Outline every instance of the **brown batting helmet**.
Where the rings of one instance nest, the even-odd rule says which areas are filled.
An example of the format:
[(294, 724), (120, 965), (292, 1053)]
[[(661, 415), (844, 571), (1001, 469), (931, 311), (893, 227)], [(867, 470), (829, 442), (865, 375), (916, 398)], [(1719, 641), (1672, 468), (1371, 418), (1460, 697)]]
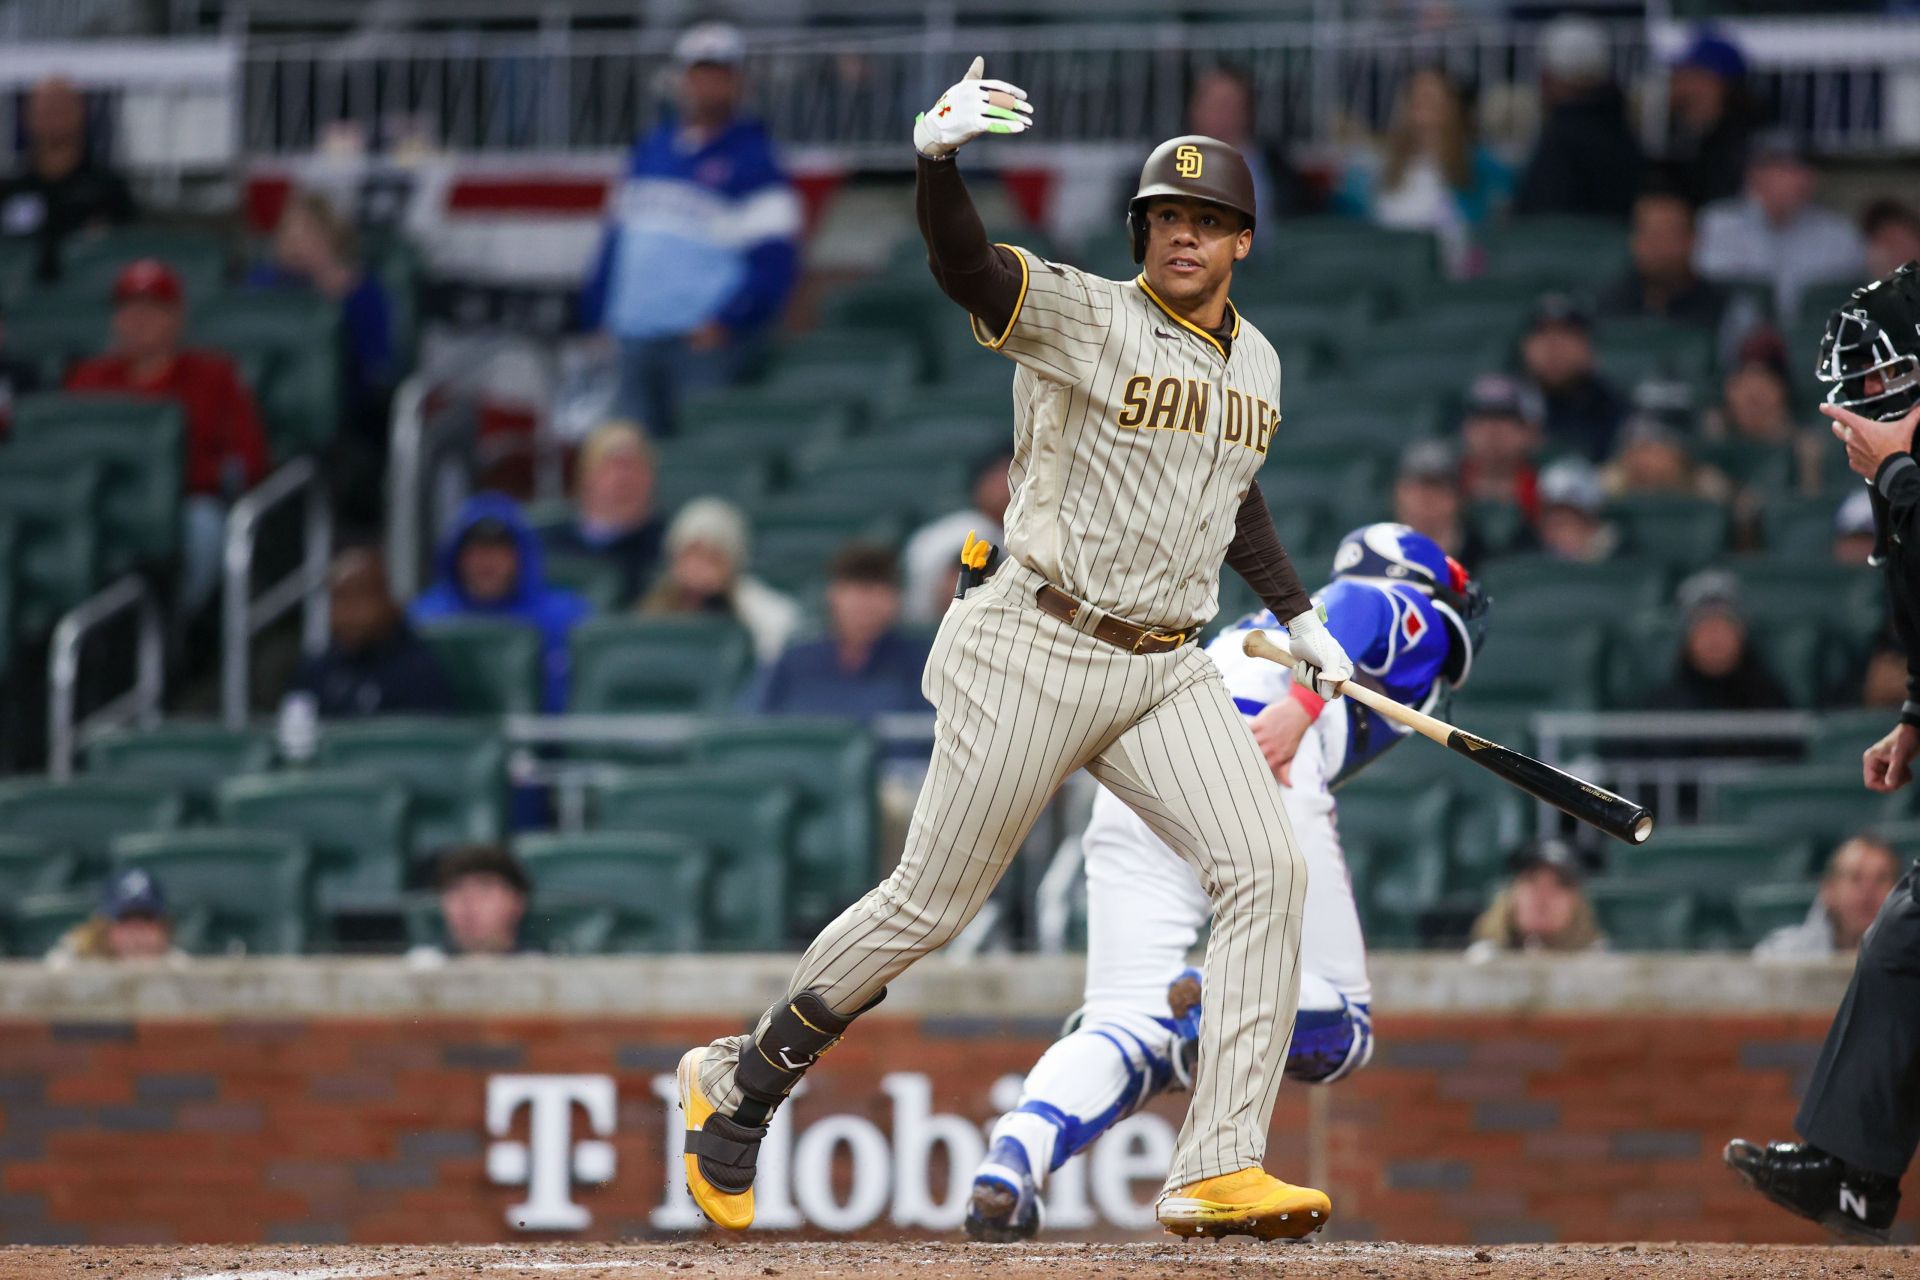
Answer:
[(1255, 189), (1250, 169), (1238, 150), (1226, 142), (1203, 135), (1188, 135), (1173, 138), (1157, 146), (1144, 163), (1138, 188), (1128, 206), (1127, 217), (1135, 263), (1143, 262), (1148, 234), (1143, 208), (1153, 197), (1187, 197), (1211, 202), (1232, 209), (1243, 217), (1249, 230), (1255, 225), (1256, 211)]

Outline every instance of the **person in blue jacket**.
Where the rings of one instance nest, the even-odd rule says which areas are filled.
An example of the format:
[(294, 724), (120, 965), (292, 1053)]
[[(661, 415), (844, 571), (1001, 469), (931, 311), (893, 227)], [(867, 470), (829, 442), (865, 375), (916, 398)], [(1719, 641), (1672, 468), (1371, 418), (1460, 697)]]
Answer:
[(674, 49), (680, 73), (677, 107), (636, 143), (625, 182), (616, 194), (602, 246), (581, 300), (582, 326), (608, 332), (618, 343), (620, 376), (616, 415), (644, 423), (656, 438), (674, 434), (681, 394), (734, 381), (750, 368), (791, 294), (797, 271), (801, 206), (762, 122), (739, 114), (745, 45), (737, 29), (711, 22), (687, 30)]
[(519, 620), (537, 628), (543, 637), (543, 708), (550, 712), (564, 711), (567, 697), (569, 632), (592, 612), (588, 601), (572, 592), (550, 586), (545, 579), (544, 553), (537, 537), (525, 521), (516, 501), (497, 493), (481, 493), (467, 500), (437, 553), (435, 582), (415, 600), (409, 615), (418, 624), (446, 618), (473, 617)]

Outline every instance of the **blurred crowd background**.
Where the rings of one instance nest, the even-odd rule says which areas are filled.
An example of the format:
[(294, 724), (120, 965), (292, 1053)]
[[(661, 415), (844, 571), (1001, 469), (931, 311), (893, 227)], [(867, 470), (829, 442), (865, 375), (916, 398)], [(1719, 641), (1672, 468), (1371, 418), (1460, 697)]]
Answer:
[[(1907, 663), (1886, 623), (1866, 494), (1814, 411), (1817, 338), (1850, 289), (1920, 254), (1920, 21), (1906, 4), (1397, 2), (1246, 5), (647, 4), (25, 3), (0, 4), (0, 116), (12, 154), (0, 191), (0, 671), (0, 937), (11, 955), (175, 957), (218, 952), (769, 950), (799, 942), (882, 873), (897, 850), (932, 730), (919, 676), (968, 532), (995, 539), (1007, 504), (1011, 374), (933, 289), (909, 208), (911, 119), (976, 51), (1040, 105), (1033, 137), (969, 148), (963, 166), (997, 237), (1116, 276), (1131, 275), (1120, 210), (1149, 144), (1191, 130), (1240, 146), (1259, 183), (1260, 229), (1232, 296), (1283, 355), (1283, 424), (1261, 482), (1292, 555), (1316, 584), (1344, 531), (1389, 518), (1431, 534), (1489, 587), (1491, 646), (1452, 710), (1458, 722), (1643, 799), (1661, 822), (1649, 848), (1607, 847), (1501, 783), (1416, 742), (1344, 789), (1340, 827), (1373, 945), (1500, 949), (1754, 949), (1761, 958), (1849, 952), (1920, 839), (1909, 796), (1867, 797), (1857, 756), (1898, 717)], [(1075, 837), (1088, 797), (1076, 780), (962, 948), (1070, 949), (1080, 936)], [(1220, 623), (1256, 606), (1227, 574)]]

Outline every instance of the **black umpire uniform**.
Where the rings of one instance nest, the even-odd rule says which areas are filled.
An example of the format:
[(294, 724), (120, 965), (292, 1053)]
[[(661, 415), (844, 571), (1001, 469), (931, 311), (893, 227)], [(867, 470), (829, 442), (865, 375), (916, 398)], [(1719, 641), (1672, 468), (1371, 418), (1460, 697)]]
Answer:
[[(1764, 1148), (1738, 1139), (1727, 1147), (1726, 1161), (1757, 1189), (1787, 1209), (1859, 1238), (1884, 1242), (1899, 1202), (1898, 1184), (1920, 1146), (1920, 861), (1899, 880), (1861, 944), (1852, 981), (1826, 1038), (1794, 1124), (1805, 1143), (1776, 1143)], [(1829, 324), (1820, 355), (1820, 378), (1831, 386), (1827, 401), (1880, 421), (1902, 420), (1920, 401), (1920, 264), (1911, 263), (1857, 292)], [(1874, 559), (1886, 572), (1892, 620), (1908, 652), (1909, 685), (1900, 723), (1920, 728), (1920, 463), (1909, 448), (1885, 460), (1870, 483), (1877, 532)]]

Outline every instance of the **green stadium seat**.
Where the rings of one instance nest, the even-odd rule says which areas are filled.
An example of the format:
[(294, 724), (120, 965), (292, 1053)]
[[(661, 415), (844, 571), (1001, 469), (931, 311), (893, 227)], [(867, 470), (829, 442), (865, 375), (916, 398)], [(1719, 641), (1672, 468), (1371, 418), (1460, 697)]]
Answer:
[(936, 349), (933, 332), (938, 324), (960, 319), (925, 270), (923, 260), (918, 274), (900, 279), (881, 279), (838, 291), (822, 301), (819, 312), (822, 331), (846, 334), (885, 334), (893, 338), (908, 338), (914, 345), (925, 370), (938, 377), (942, 370), (935, 366)]
[[(1720, 471), (1737, 485), (1753, 489), (1765, 495), (1767, 500), (1762, 509), (1762, 519), (1771, 547), (1774, 525), (1769, 520), (1774, 505), (1797, 501), (1788, 495), (1798, 473), (1798, 463), (1792, 444), (1767, 444), (1738, 439), (1713, 441), (1691, 440), (1688, 445), (1699, 461)], [(1831, 509), (1835, 504), (1829, 504), (1826, 532), (1831, 533)], [(1827, 544), (1823, 541), (1814, 545), (1813, 550), (1824, 552)]]
[(600, 557), (584, 555), (548, 554), (545, 560), (545, 576), (549, 585), (572, 591), (588, 601), (597, 614), (611, 613), (632, 604), (625, 596), (622, 570), (617, 563)]
[(1507, 556), (1487, 565), (1478, 575), (1492, 601), (1496, 628), (1489, 641), (1504, 650), (1499, 633), (1511, 621), (1542, 622), (1607, 623), (1630, 611), (1656, 607), (1666, 600), (1668, 580), (1667, 568), (1655, 558), (1628, 557), (1592, 563), (1574, 563), (1538, 553)]
[(482, 618), (450, 618), (421, 624), (418, 631), (439, 659), (454, 692), (460, 712), (469, 715), (535, 714), (540, 710), (543, 684), (543, 640), (538, 628), (516, 621)]
[(85, 755), (87, 776), (156, 782), (178, 789), (191, 805), (204, 811), (216, 788), (227, 779), (268, 769), (274, 761), (274, 745), (270, 733), (256, 728), (230, 729), (212, 722), (174, 721), (148, 729), (117, 731), (90, 744)]
[(333, 723), (324, 726), (317, 757), (323, 765), (395, 780), (406, 786), (411, 798), (412, 851), (416, 859), (430, 858), (449, 845), (497, 841), (503, 829), (507, 794), (504, 744), (489, 725), (448, 719), (386, 717)]
[(162, 783), (125, 779), (87, 778), (68, 782), (32, 779), (0, 783), (0, 833), (38, 838), (82, 859), (82, 873), (96, 876), (103, 868), (112, 841), (127, 834), (170, 830), (179, 826), (185, 814), (184, 800), (178, 788)]
[(1271, 255), (1281, 278), (1303, 289), (1314, 282), (1345, 283), (1339, 296), (1348, 296), (1356, 285), (1371, 285), (1401, 293), (1423, 290), (1438, 281), (1438, 261), (1434, 238), (1426, 232), (1396, 231), (1353, 220), (1331, 217), (1288, 219), (1270, 224), (1271, 240), (1263, 243), (1261, 253)]
[(0, 921), (4, 921), (14, 904), (29, 894), (64, 890), (80, 870), (77, 855), (36, 834), (0, 834)]
[(907, 523), (901, 517), (875, 513), (871, 498), (862, 511), (858, 489), (835, 489), (782, 496), (785, 503), (797, 500), (819, 503), (817, 510), (782, 508), (779, 502), (756, 513), (751, 558), (755, 575), (773, 588), (803, 596), (826, 579), (829, 561), (851, 541), (890, 547), (902, 538)]
[(175, 925), (175, 944), (197, 954), (300, 954), (306, 947), (310, 901), (310, 858), (303, 841), (281, 833), (239, 830), (196, 829), (125, 837), (112, 842), (112, 860), (116, 871), (137, 867), (148, 871), (163, 887)]
[(1800, 923), (1806, 919), (1819, 893), (1819, 880), (1803, 880), (1740, 885), (1733, 890), (1733, 905), (1735, 917), (1745, 946), (1755, 945), (1776, 929)]
[(217, 816), (222, 826), (279, 833), (299, 838), (312, 855), (314, 903), (321, 914), (392, 910), (400, 900), (409, 849), (409, 795), (406, 785), (384, 776), (346, 770), (316, 769), (232, 778), (218, 789)]
[(702, 912), (694, 908), (705, 900), (712, 859), (699, 842), (673, 835), (635, 832), (588, 832), (520, 836), (514, 846), (535, 886), (527, 917), (533, 931), (553, 952), (577, 954), (632, 953), (684, 953), (700, 950), (705, 940)]
[(704, 903), (709, 936), (716, 950), (775, 951), (798, 939), (788, 927), (790, 896), (787, 889), (799, 799), (791, 787), (723, 771), (686, 769), (649, 771), (595, 788), (591, 808), (595, 830), (651, 832), (683, 836), (708, 848), (714, 860)]
[(1590, 882), (1586, 889), (1600, 927), (1611, 948), (1618, 951), (1684, 951), (1692, 949), (1700, 908), (1693, 894), (1677, 891), (1670, 883), (1636, 882), (1610, 879)]
[(868, 402), (860, 390), (824, 389), (803, 392), (794, 388), (732, 387), (689, 394), (683, 408), (679, 435), (664, 443), (676, 448), (696, 442), (732, 447), (738, 456), (777, 458), (810, 440), (835, 438), (852, 432), (868, 420)]
[(95, 236), (73, 236), (64, 243), (60, 290), (107, 299), (120, 272), (130, 262), (143, 258), (159, 258), (181, 276), (189, 306), (196, 307), (221, 287), (230, 256), (228, 239), (216, 232), (148, 226), (117, 227)]
[(1824, 615), (1834, 632), (1862, 650), (1880, 631), (1885, 619), (1885, 587), (1882, 572), (1868, 565), (1842, 565), (1820, 556), (1798, 559), (1770, 556), (1743, 556), (1731, 558), (1723, 565), (1739, 579), (1743, 604), (1759, 626), (1767, 626), (1779, 620), (1813, 612)]
[(1370, 942), (1385, 947), (1413, 945), (1420, 941), (1421, 918), (1439, 904), (1445, 891), (1448, 858), (1445, 843), (1455, 803), (1451, 789), (1425, 780), (1407, 783), (1363, 773), (1340, 788), (1339, 834), (1355, 871), (1355, 891)]
[(276, 460), (323, 450), (332, 440), (342, 413), (339, 306), (325, 298), (293, 291), (249, 290), (224, 293), (194, 309), (190, 340), (232, 354), (245, 371), (255, 371), (253, 388)]
[(1629, 390), (1639, 382), (1654, 378), (1677, 378), (1700, 386), (1712, 377), (1715, 356), (1713, 334), (1699, 327), (1655, 319), (1622, 319), (1603, 322), (1594, 334), (1601, 370), (1619, 386)]
[(14, 526), (15, 627), (29, 635), (48, 633), (61, 615), (91, 595), (99, 583), (99, 513), (102, 470), (98, 464), (63, 465), (50, 462), (30, 467), (14, 457), (4, 455), (6, 465), (0, 465), (0, 520)]
[(9, 354), (37, 365), (43, 387), (63, 384), (69, 368), (80, 360), (106, 352), (109, 346), (111, 306), (106, 289), (83, 295), (67, 293), (36, 293), (21, 299), (10, 309), (7, 319), (7, 345)]
[(967, 504), (972, 477), (969, 473), (979, 457), (979, 450), (940, 439), (926, 438), (910, 440), (893, 440), (881, 447), (840, 449), (804, 460), (796, 469), (793, 485), (799, 489), (863, 495), (872, 512), (896, 515), (941, 514)]
[(100, 508), (104, 571), (113, 575), (140, 564), (170, 561), (178, 545), (184, 471), (182, 413), (176, 404), (143, 398), (89, 394), (48, 394), (22, 398), (13, 408), (11, 458), (27, 461), (37, 470), (63, 469), (97, 463), (103, 476)]
[(0, 306), (10, 310), (15, 302), (32, 289), (41, 251), (41, 243), (38, 237), (18, 236), (0, 237)]
[(1842, 495), (1800, 496), (1772, 494), (1759, 512), (1769, 558), (1789, 559), (1809, 563), (1829, 556), (1834, 533), (1835, 516), (1843, 499)]
[(921, 378), (926, 369), (921, 347), (912, 335), (883, 333), (865, 329), (833, 330), (822, 329), (780, 345), (761, 385), (771, 392), (837, 391), (854, 387), (871, 401), (884, 402), (894, 398)]
[(16, 901), (0, 923), (0, 934), (4, 934), (8, 953), (17, 958), (40, 958), (54, 948), (67, 933), (93, 915), (99, 904), (99, 894), (71, 889), (30, 894)]
[(1568, 617), (1556, 619), (1531, 615), (1509, 621), (1496, 613), (1485, 656), (1476, 662), (1462, 695), (1477, 709), (1534, 711), (1595, 709), (1601, 704), (1603, 660), (1608, 650), (1606, 627)]
[(726, 723), (703, 730), (691, 743), (691, 760), (699, 766), (787, 784), (795, 790), (798, 801), (789, 887), (792, 919), (799, 931), (811, 933), (871, 887), (875, 876), (877, 749), (872, 736), (857, 722), (784, 718)]
[(1607, 874), (1602, 880), (1658, 882), (1724, 896), (1736, 884), (1773, 880), (1803, 879), (1814, 857), (1814, 845), (1802, 835), (1757, 824), (1732, 825), (1716, 824), (1662, 827), (1651, 841), (1642, 845), (1609, 844)]
[(1808, 740), (1808, 759), (1810, 763), (1848, 764), (1858, 769), (1864, 751), (1887, 733), (1897, 721), (1897, 710), (1889, 708), (1860, 708), (1823, 713)]
[(1715, 822), (1747, 824), (1786, 835), (1812, 839), (1827, 850), (1846, 837), (1874, 826), (1876, 822), (1905, 815), (1911, 808), (1905, 791), (1884, 797), (1865, 791), (1858, 761), (1768, 768), (1747, 778), (1719, 782), (1713, 789), (1708, 813)]
[(1657, 560), (1679, 571), (1702, 567), (1715, 559), (1726, 549), (1730, 530), (1728, 506), (1708, 499), (1679, 496), (1648, 495), (1616, 499), (1609, 507), (1609, 516), (1620, 524), (1628, 553)]
[(699, 439), (674, 439), (655, 443), (655, 509), (668, 516), (696, 497), (723, 498), (750, 509), (771, 488), (774, 466), (767, 458), (743, 457), (740, 449), (727, 441), (715, 443)]
[(1626, 234), (1621, 223), (1607, 219), (1558, 216), (1517, 218), (1491, 229), (1485, 237), (1485, 274), (1491, 278), (1524, 282), (1539, 291), (1551, 288), (1584, 287), (1595, 290), (1626, 270), (1629, 263)]
[(17, 609), (16, 602), (16, 575), (15, 570), (17, 539), (14, 523), (0, 515), (0, 687), (5, 687), (4, 680), (10, 666), (15, 642)]
[(580, 624), (571, 636), (572, 671), (569, 710), (578, 713), (695, 712), (712, 714), (728, 709), (753, 671), (753, 650), (749, 634), (732, 620), (712, 617), (600, 618)]

